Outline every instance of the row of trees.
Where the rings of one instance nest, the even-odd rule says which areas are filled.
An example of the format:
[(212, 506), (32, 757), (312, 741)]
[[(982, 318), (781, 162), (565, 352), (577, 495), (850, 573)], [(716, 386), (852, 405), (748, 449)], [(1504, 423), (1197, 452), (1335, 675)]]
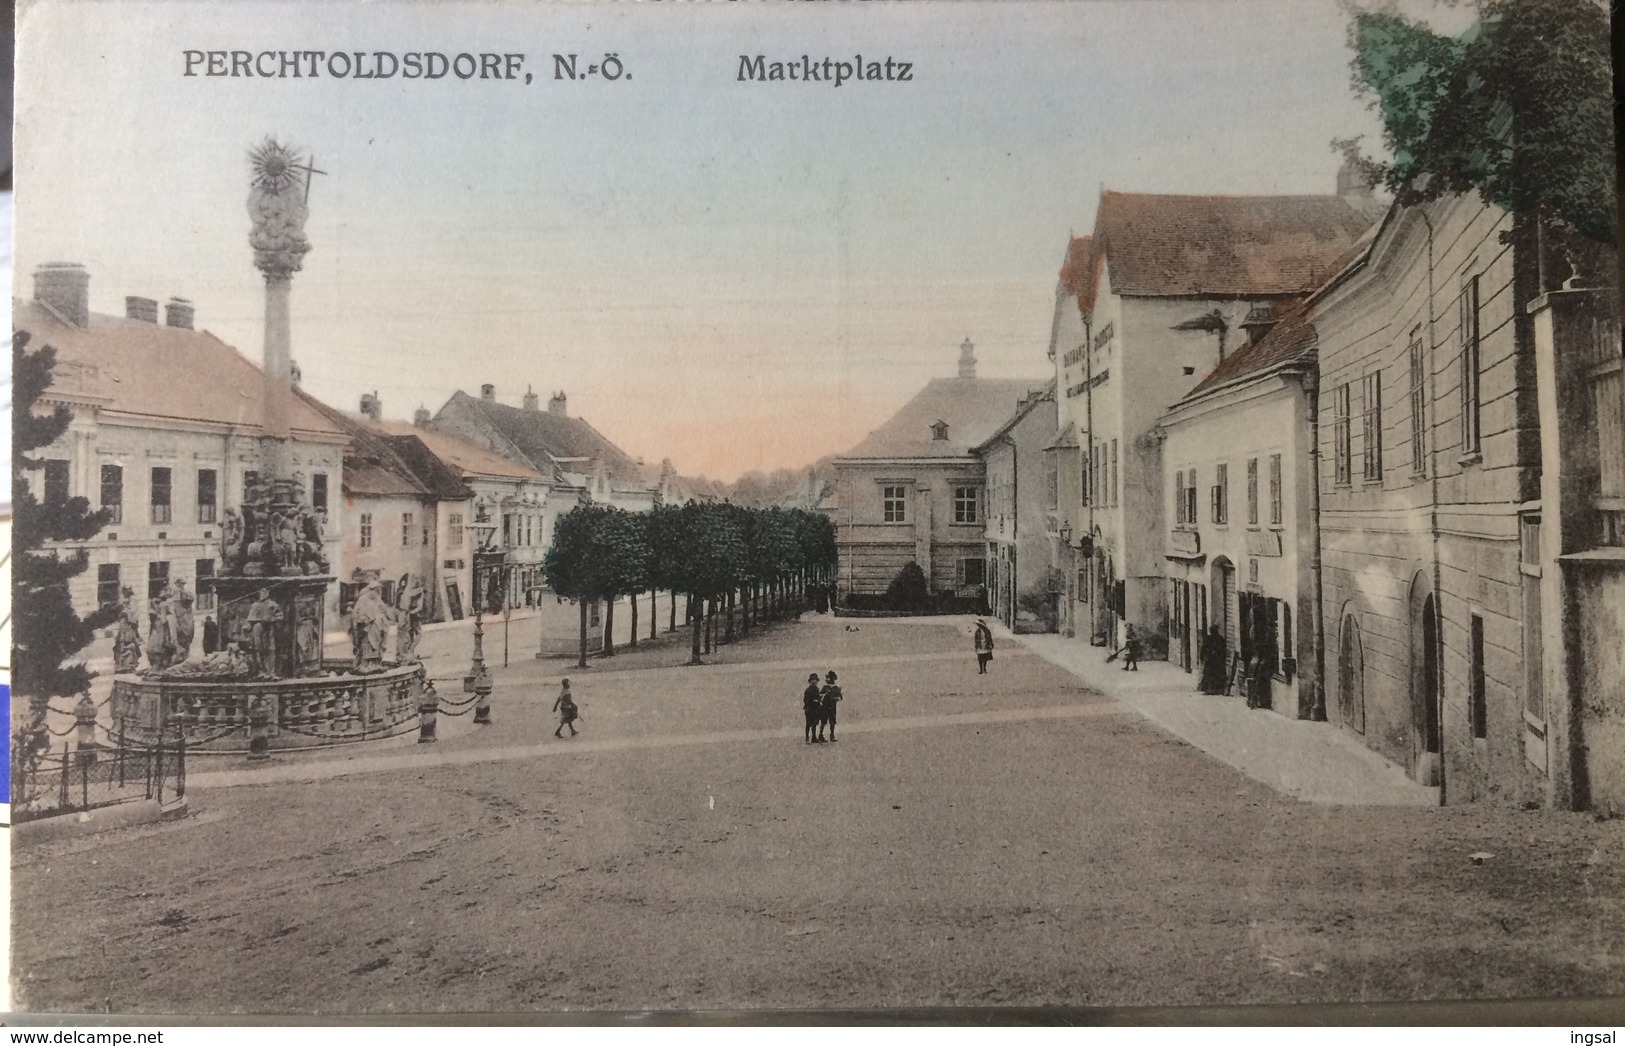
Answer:
[(579, 505), (559, 520), (544, 565), (552, 590), (580, 603), (580, 665), (587, 665), (588, 603), (601, 600), (607, 608), (604, 654), (613, 655), (613, 601), (629, 596), (631, 645), (637, 644), (639, 594), (651, 594), (650, 637), (655, 633), (654, 592), (671, 593), (671, 627), (675, 631), (677, 595), (685, 595), (685, 619), (691, 627), (691, 663), (698, 663), (715, 641), (715, 618), (719, 611), (726, 612), (725, 639), (732, 639), (735, 607), (743, 608), (739, 623), (746, 632), (765, 616), (778, 617), (812, 585), (824, 584), (832, 575), (837, 562), (833, 523), (821, 514), (801, 509), (752, 509), (727, 503), (690, 503), (680, 506), (658, 506), (648, 513), (634, 513), (602, 504)]

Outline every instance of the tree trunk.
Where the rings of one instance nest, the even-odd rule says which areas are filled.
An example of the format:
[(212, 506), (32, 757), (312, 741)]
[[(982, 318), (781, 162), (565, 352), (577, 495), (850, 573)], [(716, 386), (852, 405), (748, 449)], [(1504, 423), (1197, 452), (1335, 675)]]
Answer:
[(651, 606), (649, 618), (650, 628), (649, 637), (650, 641), (654, 641), (657, 637), (658, 625), (658, 593), (653, 587), (650, 591), (651, 602)]
[(736, 597), (735, 590), (730, 589), (726, 597), (724, 610), (725, 618), (723, 643), (731, 643), (734, 638), (733, 613)]
[(613, 635), (613, 613), (614, 601), (613, 597), (605, 597), (605, 609), (602, 656), (610, 657), (615, 655)]
[(588, 667), (587, 656), (588, 612), (587, 603), (584, 598), (579, 598), (579, 652), (578, 667), (584, 669)]
[(701, 657), (701, 620), (691, 594), (688, 598), (688, 618), (691, 631), (691, 657), (688, 663), (694, 665), (703, 663)]
[(636, 648), (638, 644), (638, 593), (634, 592), (629, 594), (629, 604), (630, 618), (628, 647)]
[(669, 623), (668, 632), (674, 632), (677, 630), (676, 621), (676, 591), (672, 590), (669, 594)]

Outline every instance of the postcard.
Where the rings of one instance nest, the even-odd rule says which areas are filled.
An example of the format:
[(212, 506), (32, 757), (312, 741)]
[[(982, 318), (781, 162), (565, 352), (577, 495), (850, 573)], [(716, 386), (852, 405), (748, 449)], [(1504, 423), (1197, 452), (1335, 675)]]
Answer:
[(18, 12), (15, 243), (10, 992), (20, 1014), (392, 1020), (730, 1011), (854, 1020), (897, 1009), (943, 1020), (1197, 1007), (1567, 999), (1625, 994), (1625, 427), (1608, 7), (1592, 0), (900, 3), (30, 2)]

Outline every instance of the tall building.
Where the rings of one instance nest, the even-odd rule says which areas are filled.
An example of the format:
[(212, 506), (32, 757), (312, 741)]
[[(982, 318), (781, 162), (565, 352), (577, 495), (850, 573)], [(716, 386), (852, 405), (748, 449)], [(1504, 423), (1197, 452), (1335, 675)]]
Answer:
[(1077, 560), (1075, 627), (1099, 645), (1119, 645), (1125, 624), (1134, 624), (1148, 657), (1163, 657), (1167, 624), (1163, 559), (1166, 528), (1159, 417), (1239, 347), (1247, 316), (1303, 295), (1326, 280), (1382, 211), (1366, 194), (1311, 196), (1177, 196), (1103, 192), (1091, 236), (1070, 241), (1058, 288), (1051, 354), (1056, 370), (1060, 431), (1075, 433), (1080, 450), (1075, 460), (1062, 447), (1061, 459), (1077, 462), (1079, 498), (1062, 507)]

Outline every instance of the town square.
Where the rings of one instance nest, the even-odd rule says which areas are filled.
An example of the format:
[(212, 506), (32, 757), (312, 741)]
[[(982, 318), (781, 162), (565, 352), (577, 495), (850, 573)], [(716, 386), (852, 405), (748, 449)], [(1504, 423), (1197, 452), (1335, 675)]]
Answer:
[[(280, 51), (251, 5), (228, 16), (245, 49), (188, 35), (189, 17), (160, 2), (103, 26), (69, 2), (37, 5), (23, 28), (24, 73), (66, 32), (134, 41), (107, 67), (72, 83), (22, 78), (13, 368), (12, 999), (28, 1013), (384, 1016), (662, 1011), (839, 1012), (1403, 1005), (1625, 995), (1625, 401), (1608, 10), (1592, 0), (1211, 5), (929, 5), (930, 18), (840, 9), (773, 28), (758, 11), (589, 6), (336, 5), (312, 24), (366, 26), (376, 47)], [(184, 115), (195, 135), (158, 150), (139, 131), (143, 106)], [(51, 127), (83, 117), (82, 160)], [(397, 52), (442, 75), (384, 75)], [(123, 157), (154, 196), (109, 181)], [(770, 76), (800, 47), (800, 68), (859, 72)], [(493, 38), (549, 33), (546, 53)], [(1289, 11), (1301, 41), (1266, 38)]]

